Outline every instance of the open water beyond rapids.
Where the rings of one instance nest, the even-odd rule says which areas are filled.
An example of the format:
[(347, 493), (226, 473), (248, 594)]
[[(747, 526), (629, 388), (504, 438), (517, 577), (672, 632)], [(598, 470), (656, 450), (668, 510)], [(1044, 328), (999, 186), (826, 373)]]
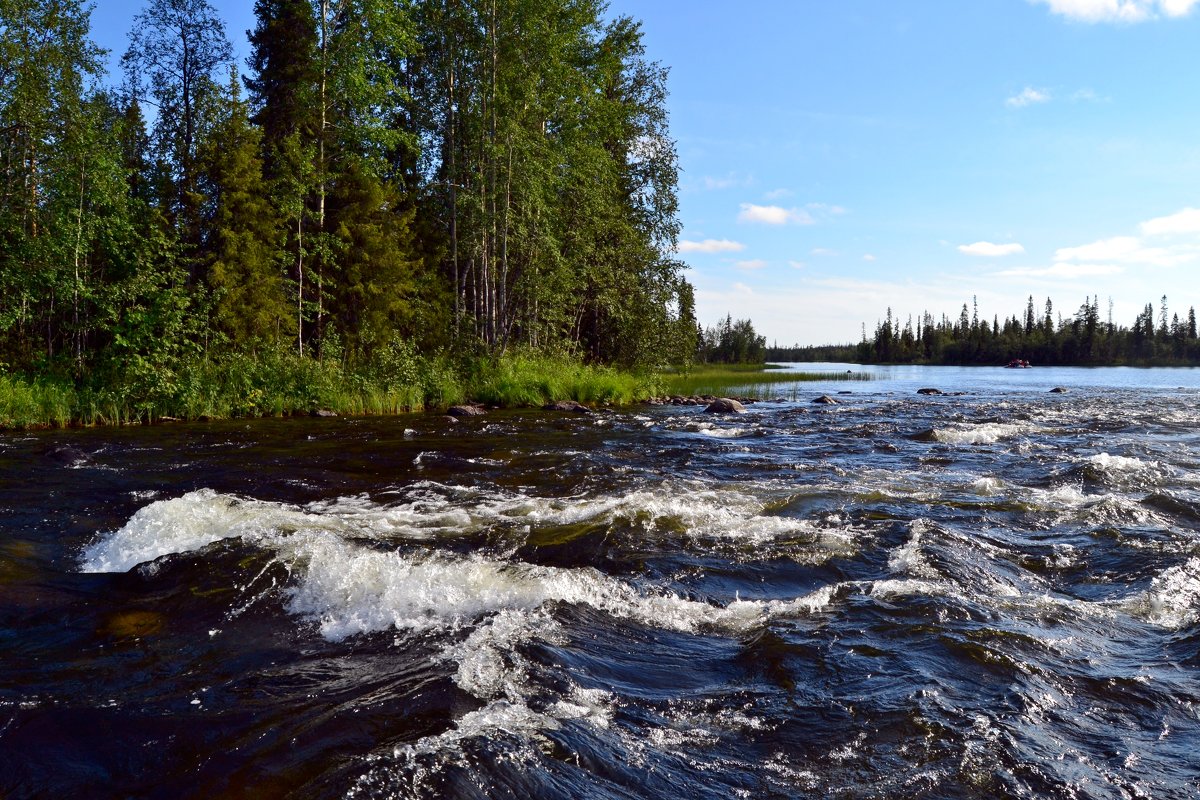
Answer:
[[(583, 415), (501, 411), (450, 426), (438, 415), (364, 419), (293, 419), (0, 435), (0, 797), (8, 798), (1192, 798), (1200, 796), (1200, 370), (1034, 370), (880, 369), (874, 382), (803, 384), (736, 416), (705, 415), (700, 407), (643, 407)], [(817, 394), (834, 394), (839, 405), (811, 405)], [(918, 396), (921, 385), (963, 395)]]

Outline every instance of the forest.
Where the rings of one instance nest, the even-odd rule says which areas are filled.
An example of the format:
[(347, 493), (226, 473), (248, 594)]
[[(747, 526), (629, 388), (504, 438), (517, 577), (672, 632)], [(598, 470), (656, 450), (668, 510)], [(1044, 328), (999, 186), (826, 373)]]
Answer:
[(1004, 365), (1016, 358), (1043, 365), (1155, 365), (1160, 366), (1200, 364), (1200, 344), (1194, 307), (1183, 317), (1170, 310), (1165, 294), (1157, 306), (1148, 302), (1130, 327), (1114, 324), (1111, 299), (1103, 319), (1098, 295), (1087, 299), (1069, 318), (1061, 315), (1049, 298), (1039, 307), (1030, 295), (1024, 312), (1002, 320), (997, 316), (990, 322), (979, 318), (977, 303), (964, 304), (958, 317), (936, 319), (926, 311), (915, 322), (911, 316), (902, 324), (889, 308), (885, 319), (876, 324), (873, 337), (865, 333), (858, 344), (815, 347), (768, 348), (766, 358), (772, 361), (803, 361), (814, 360), (877, 363), (953, 365)]
[(230, 363), (301, 373), (317, 364), (384, 384), (443, 361), (450, 369), (513, 352), (630, 369), (690, 361), (698, 345), (693, 293), (676, 258), (678, 165), (666, 109), (666, 69), (648, 58), (636, 20), (607, 17), (601, 0), (257, 0), (247, 64), (237, 65), (225, 24), (206, 0), (151, 0), (133, 17), (119, 77), (105, 74), (105, 55), (90, 38), (90, 6), (81, 0), (0, 0), (0, 374), (82, 388), (134, 409), (170, 408), (201, 374), (224, 376)]

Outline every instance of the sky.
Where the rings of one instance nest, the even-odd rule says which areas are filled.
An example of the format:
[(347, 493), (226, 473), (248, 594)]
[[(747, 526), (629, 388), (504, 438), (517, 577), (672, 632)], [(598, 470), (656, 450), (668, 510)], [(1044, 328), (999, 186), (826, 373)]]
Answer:
[[(987, 320), (1023, 314), (1030, 294), (1041, 312), (1048, 297), (1065, 318), (1098, 295), (1102, 316), (1127, 327), (1148, 302), (1158, 308), (1161, 296), (1182, 319), (1200, 296), (1200, 0), (760, 0), (734, 5), (725, 0), (611, 0), (609, 13), (641, 19), (648, 57), (670, 68), (668, 104), (681, 167), (679, 256), (696, 291), (697, 316), (706, 327), (725, 317), (749, 318), (771, 344), (856, 342), (891, 310), (900, 321), (925, 313), (957, 317), (965, 302)], [(118, 60), (139, 3), (96, 0), (92, 36)], [(243, 64), (253, 5), (247, 0), (214, 0)]]

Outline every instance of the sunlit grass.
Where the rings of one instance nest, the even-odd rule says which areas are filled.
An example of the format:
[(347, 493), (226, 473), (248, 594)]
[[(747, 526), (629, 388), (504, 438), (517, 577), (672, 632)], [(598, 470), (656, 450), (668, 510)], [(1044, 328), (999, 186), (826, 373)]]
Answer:
[(277, 352), (230, 354), (218, 358), (198, 360), (178, 367), (116, 377), (101, 385), (74, 386), (68, 381), (47, 381), (0, 375), (0, 429), (131, 424), (169, 419), (190, 420), (292, 415), (327, 410), (340, 415), (387, 415), (448, 407), (468, 400), (501, 407), (538, 407), (553, 401), (572, 400), (592, 406), (633, 404), (660, 395), (666, 390), (659, 376), (585, 364), (574, 359), (521, 352), (456, 361), (445, 355), (421, 356), (410, 348), (400, 347), (384, 362), (349, 368), (334, 358), (324, 360)]
[[(873, 380), (872, 374), (867, 372), (812, 371), (798, 372), (785, 371), (776, 367), (767, 368), (747, 365), (705, 365), (688, 371), (664, 375), (668, 394), (686, 396), (736, 394), (740, 396), (760, 399), (790, 394), (779, 390), (782, 385), (818, 382), (857, 382)], [(793, 389), (792, 400), (798, 391)]]

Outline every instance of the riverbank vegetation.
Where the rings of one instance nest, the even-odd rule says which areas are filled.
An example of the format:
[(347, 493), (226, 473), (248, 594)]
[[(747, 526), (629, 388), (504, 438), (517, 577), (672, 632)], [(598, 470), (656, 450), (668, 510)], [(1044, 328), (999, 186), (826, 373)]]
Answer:
[(668, 395), (684, 396), (723, 395), (734, 389), (739, 396), (760, 399), (779, 397), (781, 386), (810, 382), (847, 382), (868, 381), (873, 378), (870, 373), (855, 371), (791, 371), (759, 365), (731, 365), (698, 366), (683, 372), (667, 373), (663, 377)]
[(562, 399), (594, 405), (636, 403), (662, 394), (663, 382), (652, 373), (637, 373), (524, 351), (457, 361), (442, 355), (423, 357), (408, 345), (400, 345), (369, 365), (352, 366), (327, 354), (319, 358), (285, 351), (230, 355), (193, 363), (177, 374), (160, 376), (152, 388), (123, 385), (100, 388), (78, 387), (69, 381), (44, 377), (33, 380), (0, 375), (0, 428), (39, 428), (328, 413), (343, 415), (377, 415), (442, 408), (470, 400), (503, 407), (539, 406)]
[(1111, 299), (1103, 317), (1098, 297), (1088, 298), (1069, 318), (1057, 313), (1049, 297), (1040, 307), (1031, 296), (1023, 313), (1006, 319), (980, 320), (977, 309), (964, 304), (959, 315), (952, 319), (944, 314), (939, 320), (927, 312), (914, 320), (910, 315), (904, 323), (889, 310), (886, 319), (877, 323), (874, 334), (855, 345), (814, 347), (770, 348), (766, 357), (773, 361), (838, 361), (860, 363), (910, 363), (914, 364), (997, 365), (1021, 358), (1037, 365), (1105, 366), (1110, 365), (1172, 366), (1200, 365), (1200, 346), (1195, 309), (1190, 307), (1184, 315), (1171, 311), (1164, 295), (1157, 306), (1148, 303), (1128, 328), (1113, 321)]
[(637, 21), (608, 15), (600, 0), (257, 0), (247, 73), (238, 74), (222, 21), (206, 0), (151, 0), (134, 17), (120, 77), (103, 74), (104, 53), (89, 39), (90, 9), (82, 0), (25, 0), (0, 4), (0, 402), (9, 424), (118, 422), (139, 419), (278, 413), (322, 407), (349, 412), (437, 406), (467, 397), (515, 403), (577, 395), (594, 401), (631, 400), (649, 392), (640, 376), (666, 364), (691, 362), (698, 349), (693, 293), (676, 258), (678, 166), (666, 112), (666, 70), (647, 57)]

